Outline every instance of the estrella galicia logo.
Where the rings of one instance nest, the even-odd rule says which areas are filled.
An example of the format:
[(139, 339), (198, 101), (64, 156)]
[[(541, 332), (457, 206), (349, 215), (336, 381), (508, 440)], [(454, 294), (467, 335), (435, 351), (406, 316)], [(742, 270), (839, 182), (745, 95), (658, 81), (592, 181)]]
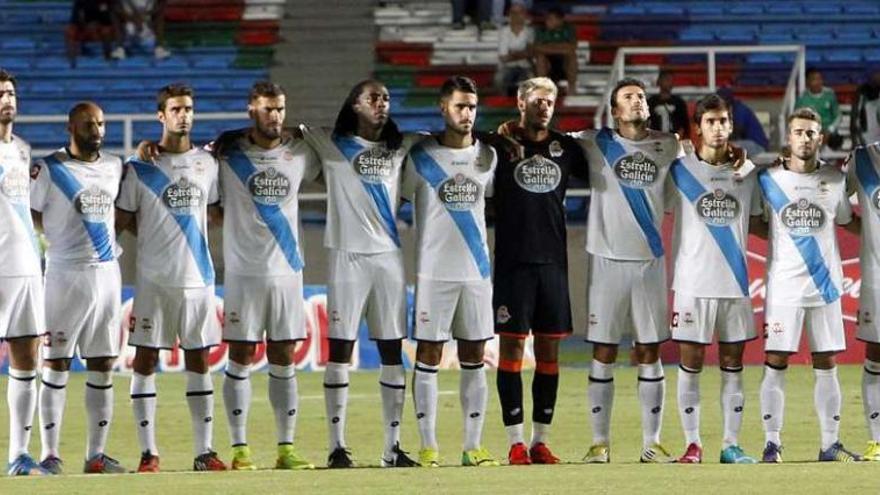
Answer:
[(255, 173), (249, 178), (248, 185), (251, 195), (254, 201), (260, 204), (267, 205), (276, 205), (282, 202), (290, 194), (290, 179), (273, 167), (270, 167), (262, 171)]
[(205, 203), (205, 192), (195, 183), (184, 177), (181, 178), (167, 186), (162, 195), (162, 199), (167, 208), (174, 214), (191, 214)]
[(878, 187), (872, 192), (871, 197), (871, 203), (875, 209), (880, 210), (880, 187)]
[(14, 167), (5, 174), (0, 182), (0, 190), (9, 198), (14, 201), (26, 201), (28, 197), (30, 179), (28, 173), (19, 167)]
[(515, 168), (513, 174), (515, 182), (523, 189), (530, 192), (537, 193), (545, 193), (555, 190), (561, 182), (561, 169), (555, 162), (540, 155), (533, 155), (533, 156), (518, 163)]
[(613, 169), (620, 182), (627, 186), (640, 189), (649, 187), (657, 181), (658, 173), (658, 168), (657, 164), (642, 152), (638, 151), (630, 155), (626, 155), (622, 157), (614, 164)]
[(699, 218), (706, 223), (712, 225), (726, 226), (734, 222), (739, 215), (741, 208), (739, 203), (736, 198), (728, 194), (723, 189), (717, 189), (711, 192), (708, 192), (699, 197), (696, 202), (696, 208)]
[(86, 221), (93, 222), (103, 222), (109, 219), (114, 207), (114, 200), (110, 194), (96, 186), (92, 186), (78, 193), (74, 201), (75, 209)]
[(470, 210), (475, 207), (481, 195), (481, 186), (474, 180), (462, 174), (456, 174), (455, 176), (448, 179), (441, 183), (438, 189), (439, 198), (446, 208), (450, 210), (461, 211)]
[(394, 152), (388, 150), (383, 147), (376, 147), (366, 149), (353, 158), (352, 163), (355, 171), (363, 181), (373, 184), (378, 184), (391, 177), (394, 167)]
[(807, 198), (802, 198), (785, 206), (780, 213), (780, 219), (784, 227), (793, 235), (811, 235), (816, 233), (822, 229), (826, 222), (826, 216), (824, 210), (819, 206), (811, 202)]

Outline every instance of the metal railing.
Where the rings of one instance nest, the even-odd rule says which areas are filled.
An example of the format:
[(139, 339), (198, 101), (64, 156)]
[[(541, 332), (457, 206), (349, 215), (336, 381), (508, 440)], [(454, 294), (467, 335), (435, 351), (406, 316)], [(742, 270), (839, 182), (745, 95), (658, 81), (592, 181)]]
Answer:
[[(787, 116), (794, 108), (795, 101), (798, 95), (803, 92), (805, 84), (805, 47), (801, 45), (767, 45), (765, 46), (713, 46), (691, 47), (625, 47), (619, 48), (609, 73), (609, 77), (600, 104), (594, 117), (594, 125), (597, 129), (602, 127), (603, 116), (607, 126), (613, 126), (613, 120), (611, 116), (609, 98), (617, 81), (625, 77), (626, 56), (644, 54), (664, 55), (687, 54), (705, 54), (707, 58), (707, 85), (705, 89), (709, 92), (717, 91), (716, 74), (716, 54), (771, 53), (795, 53), (795, 58), (788, 81), (778, 117), (780, 130), (785, 129), (785, 120)], [(780, 145), (784, 144), (784, 132), (780, 132)]]

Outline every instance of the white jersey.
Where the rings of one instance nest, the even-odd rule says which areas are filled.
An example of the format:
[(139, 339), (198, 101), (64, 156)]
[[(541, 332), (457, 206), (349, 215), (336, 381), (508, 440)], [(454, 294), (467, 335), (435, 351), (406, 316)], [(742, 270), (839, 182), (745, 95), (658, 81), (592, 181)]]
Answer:
[(397, 225), (397, 215), (402, 166), (411, 136), (398, 150), (388, 150), (384, 143), (370, 141), (354, 135), (340, 136), (321, 128), (303, 129), (305, 138), (321, 159), (328, 194), (325, 236), (325, 246), (333, 249), (361, 253), (379, 253), (400, 249), (400, 241)]
[(859, 204), (861, 208), (861, 232), (860, 269), (863, 287), (880, 288), (880, 143), (875, 143), (864, 147), (860, 147), (854, 150), (852, 158), (849, 163), (849, 179), (856, 189)]
[(131, 159), (127, 164), (117, 205), (122, 210), (137, 213), (138, 261), (138, 275), (159, 286), (191, 288), (205, 287), (214, 284), (214, 271), (207, 241), (207, 205), (218, 202), (218, 164), (210, 154), (203, 150), (194, 148), (184, 153), (164, 153), (152, 164)]
[(238, 140), (220, 157), (220, 185), (221, 199), (224, 209), (224, 259), (227, 272), (242, 275), (277, 276), (289, 275), (301, 272), (304, 266), (303, 256), (299, 241), (298, 191), (302, 182), (315, 180), (320, 172), (320, 165), (314, 152), (303, 140), (290, 140), (270, 150), (259, 147), (246, 135)]
[(669, 201), (675, 212), (673, 244), (674, 262), (673, 291), (701, 298), (740, 298), (749, 296), (749, 280), (746, 257), (750, 216), (762, 214), (760, 190), (757, 186), (757, 171), (749, 160), (737, 171), (729, 165), (712, 165), (703, 161), (694, 153), (690, 153), (672, 163), (669, 174), (676, 189), (669, 194)]
[(852, 219), (852, 210), (846, 194), (845, 177), (840, 170), (823, 163), (812, 173), (795, 173), (780, 166), (761, 170), (757, 176), (763, 196), (771, 211), (770, 226), (770, 246), (767, 262), (767, 291), (766, 300), (768, 305), (807, 307), (826, 305), (839, 299), (842, 292), (842, 267), (834, 224), (848, 224)]
[(616, 260), (647, 260), (662, 257), (664, 253), (660, 231), (665, 210), (665, 191), (669, 167), (679, 154), (679, 144), (674, 135), (650, 130), (646, 138), (640, 141), (632, 141), (607, 128), (597, 131), (584, 131), (574, 136), (585, 150), (589, 164), (591, 193), (587, 230), (586, 250), (592, 254)]
[(41, 275), (40, 253), (31, 215), (29, 201), (29, 173), (31, 169), (30, 145), (18, 137), (14, 135), (9, 143), (0, 141), (0, 253), (0, 277), (37, 276)]
[(35, 162), (33, 173), (37, 175), (31, 183), (31, 209), (42, 213), (43, 229), (49, 243), (47, 259), (50, 264), (64, 266), (112, 262), (122, 253), (116, 241), (114, 204), (118, 195), (122, 173), (122, 162), (119, 157), (102, 153), (95, 162), (85, 162), (72, 158), (66, 149), (62, 148), (54, 153)]
[(414, 203), (417, 232), (417, 271), (419, 277), (436, 280), (453, 281), (469, 281), (489, 279), (491, 274), (485, 219), (485, 198), (491, 196), (497, 157), (493, 148), (479, 141), (467, 148), (457, 149), (442, 146), (434, 137), (429, 137), (412, 147), (408, 156), (402, 195)]

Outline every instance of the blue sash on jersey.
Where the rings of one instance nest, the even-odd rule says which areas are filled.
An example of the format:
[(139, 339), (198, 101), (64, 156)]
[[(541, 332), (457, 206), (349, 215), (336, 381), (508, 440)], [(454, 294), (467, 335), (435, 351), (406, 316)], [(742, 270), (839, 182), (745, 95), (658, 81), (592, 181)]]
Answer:
[[(395, 212), (392, 211), (391, 204), (388, 192), (384, 184), (374, 184), (361, 180), (364, 187), (373, 200), (384, 223), (385, 229), (394, 242), (396, 246), (400, 247), (400, 240), (397, 228)], [(346, 159), (351, 162), (364, 148), (352, 138), (343, 136), (338, 136), (334, 134), (331, 139)]]
[[(175, 214), (169, 211), (168, 213), (172, 216), (182, 231), (205, 284), (209, 285), (214, 283), (214, 272), (207, 243), (199, 228), (196, 218), (191, 214)], [(141, 182), (154, 193), (161, 203), (164, 190), (170, 185), (170, 180), (158, 166), (133, 159), (129, 161)]]
[(855, 168), (856, 174), (863, 189), (868, 197), (870, 202), (873, 194), (880, 185), (880, 177), (872, 163), (868, 152), (866, 148), (858, 148), (854, 153), (856, 161)]
[[(479, 271), (483, 278), (489, 278), (491, 274), (489, 256), (484, 247), (484, 241), (473, 213), (467, 211), (447, 210), (449, 214), (461, 233)], [(431, 186), (435, 191), (448, 177), (441, 167), (424, 149), (423, 145), (417, 145), (409, 151), (417, 171)]]
[[(836, 301), (840, 296), (838, 289), (834, 286), (829, 270), (825, 264), (817, 240), (812, 236), (801, 236), (789, 235), (800, 253), (817, 288), (820, 292), (826, 304)], [(777, 214), (790, 202), (785, 193), (773, 179), (766, 168), (758, 173), (758, 177), (764, 196)]]
[[(707, 223), (706, 226), (719, 248), (733, 273), (744, 297), (749, 295), (749, 284), (746, 261), (733, 230), (730, 226), (712, 225)], [(676, 159), (671, 165), (670, 172), (676, 185), (684, 194), (692, 204), (696, 202), (698, 198), (708, 192), (698, 180), (693, 176), (680, 159)]]
[[(654, 214), (648, 201), (645, 192), (639, 189), (627, 186), (617, 181), (628, 204), (637, 222), (645, 236), (653, 255), (657, 258), (662, 257), (664, 253), (661, 236), (654, 224)], [(611, 129), (604, 128), (596, 134), (596, 141), (609, 167), (613, 167), (616, 162), (627, 153), (625, 149), (614, 140)]]
[[(76, 202), (76, 197), (83, 191), (83, 187), (76, 178), (64, 164), (53, 155), (48, 155), (44, 160), (49, 171), (51, 180), (62, 192), (72, 204)], [(101, 262), (108, 262), (114, 259), (113, 241), (104, 222), (93, 222), (83, 218), (82, 221), (93, 247)]]
[[(298, 251), (297, 240), (287, 219), (278, 205), (265, 205), (253, 200), (254, 205), (258, 213), (276, 240), (288, 263), (295, 272), (301, 271), (304, 265)], [(240, 149), (232, 148), (227, 153), (227, 162), (247, 191), (249, 178), (258, 171), (251, 161)]]
[[(35, 231), (33, 227), (33, 222), (29, 206), (21, 203), (10, 201), (9, 203), (24, 226), (27, 233), (30, 238), (35, 253), (38, 259), (41, 258), (40, 253), (39, 245)], [(5, 171), (1, 164), (0, 167), (0, 178), (4, 175)]]

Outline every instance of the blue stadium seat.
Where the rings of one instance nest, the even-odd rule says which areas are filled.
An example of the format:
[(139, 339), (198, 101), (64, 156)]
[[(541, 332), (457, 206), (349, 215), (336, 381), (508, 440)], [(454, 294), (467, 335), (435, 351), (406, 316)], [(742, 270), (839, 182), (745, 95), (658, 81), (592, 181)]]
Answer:
[(840, 6), (832, 3), (820, 3), (814, 4), (808, 3), (804, 5), (803, 9), (805, 13), (809, 15), (826, 16), (833, 16), (838, 15), (841, 11)]
[(623, 16), (627, 15), (634, 16), (640, 16), (645, 14), (645, 10), (642, 6), (631, 4), (625, 4), (621, 5), (612, 5), (609, 10), (610, 15), (619, 15)]
[(860, 16), (875, 16), (880, 15), (880, 5), (874, 4), (863, 4), (850, 4), (844, 5), (844, 12), (849, 15)]
[(859, 63), (862, 59), (862, 53), (858, 50), (850, 50), (839, 48), (832, 50), (828, 50), (823, 53), (823, 60), (834, 63)]
[(766, 5), (765, 11), (767, 14), (781, 16), (799, 16), (803, 14), (803, 12), (800, 5), (779, 2)]
[(757, 35), (758, 41), (762, 44), (790, 44), (793, 40), (793, 36), (789, 33), (770, 33), (762, 32)]
[(734, 4), (726, 6), (724, 10), (727, 15), (746, 16), (754, 16), (763, 14), (764, 11), (762, 5), (752, 4)]

